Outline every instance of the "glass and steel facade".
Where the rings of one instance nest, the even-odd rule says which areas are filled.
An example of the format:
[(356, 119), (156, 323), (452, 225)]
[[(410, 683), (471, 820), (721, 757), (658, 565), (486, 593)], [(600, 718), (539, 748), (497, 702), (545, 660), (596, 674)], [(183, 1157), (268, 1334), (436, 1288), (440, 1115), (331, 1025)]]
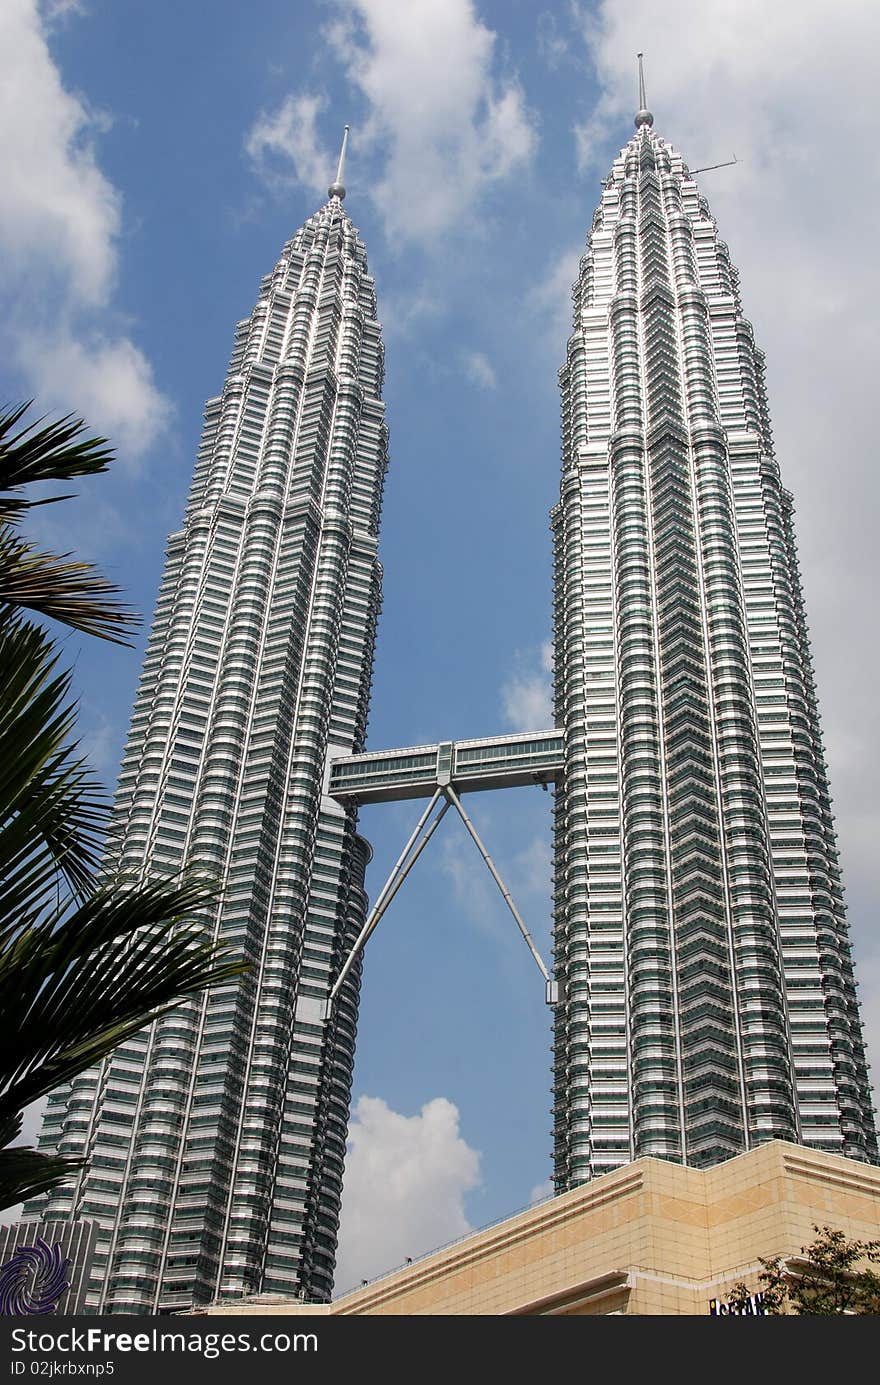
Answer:
[(681, 157), (654, 132), (650, 112), (640, 111), (635, 132), (606, 179), (573, 292), (574, 327), (561, 373), (563, 468), (560, 499), (551, 516), (555, 540), (555, 720), (565, 739), (565, 766), (555, 801), (555, 954), (561, 1001), (555, 1019), (555, 1176), (560, 1191), (644, 1154), (707, 1166), (775, 1136), (872, 1162), (877, 1150), (793, 528), (792, 503), (774, 456), (762, 360), (742, 311), (736, 272), (705, 201)]
[(123, 868), (170, 872), (197, 860), (225, 882), (224, 898), (210, 924), (253, 963), (247, 979), (179, 1008), (51, 1099), (40, 1147), (86, 1156), (87, 1170), (74, 1186), (32, 1205), (30, 1214), (98, 1224), (88, 1310), (163, 1313), (256, 1289), (324, 1301), (331, 1295), (356, 1027), (369, 848), (355, 830), (358, 802), (444, 796), (462, 811), (457, 792), (530, 783), (555, 785), (554, 951), (555, 1181), (561, 1191), (645, 1154), (705, 1167), (775, 1137), (873, 1162), (878, 1156), (793, 531), (792, 502), (774, 457), (761, 355), (742, 312), (736, 272), (696, 181), (644, 111), (605, 183), (574, 292), (574, 327), (561, 373), (563, 470), (554, 527), (555, 727), (530, 733), (364, 753), (381, 572), (376, 546), (388, 446), (381, 398), (383, 349), (364, 248), (344, 209), (339, 175), (326, 205), (288, 242), (237, 337), (223, 393), (210, 402), (183, 528), (172, 536), (117, 794), (115, 848)]
[(216, 936), (250, 959), (245, 979), (180, 1007), (51, 1099), (40, 1146), (88, 1158), (81, 1181), (29, 1209), (47, 1218), (88, 1217), (99, 1226), (88, 1304), (92, 1312), (165, 1312), (256, 1289), (326, 1300), (331, 1294), (356, 1028), (360, 964), (351, 969), (328, 1024), (323, 1023), (326, 994), (364, 920), (368, 844), (356, 834), (356, 807), (343, 807), (324, 792), (329, 757), (363, 750), (382, 580), (376, 545), (388, 448), (382, 401), (383, 348), (364, 247), (342, 204), (338, 181), (328, 201), (285, 246), (249, 318), (239, 324), (223, 392), (206, 405), (205, 425), (183, 527), (172, 535), (115, 801), (118, 863), (129, 871), (173, 872), (196, 861), (224, 882), (223, 902), (210, 921)]

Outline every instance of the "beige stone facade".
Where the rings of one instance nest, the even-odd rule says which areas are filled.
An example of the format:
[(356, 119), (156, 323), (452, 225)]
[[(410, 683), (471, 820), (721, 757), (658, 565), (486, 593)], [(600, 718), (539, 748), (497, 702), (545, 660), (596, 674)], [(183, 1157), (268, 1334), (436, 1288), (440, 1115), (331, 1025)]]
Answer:
[(649, 1157), (637, 1161), (425, 1257), (327, 1305), (306, 1305), (278, 1299), (219, 1304), (208, 1310), (211, 1314), (404, 1315), (582, 1315), (586, 1314), (707, 1315), (713, 1298), (723, 1305), (738, 1280), (756, 1290), (760, 1257), (795, 1257), (814, 1237), (814, 1225), (829, 1225), (856, 1239), (880, 1238), (880, 1168), (776, 1140), (703, 1172)]

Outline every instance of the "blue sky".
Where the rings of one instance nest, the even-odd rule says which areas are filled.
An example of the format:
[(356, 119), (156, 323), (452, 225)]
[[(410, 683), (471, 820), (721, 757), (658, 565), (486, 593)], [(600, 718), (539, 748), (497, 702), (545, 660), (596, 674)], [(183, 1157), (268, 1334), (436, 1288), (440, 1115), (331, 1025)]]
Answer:
[[(698, 166), (738, 157), (737, 167), (706, 174), (702, 184), (742, 273), (744, 304), (764, 348), (780, 466), (796, 497), (802, 565), (866, 1017), (875, 1037), (880, 1006), (880, 943), (876, 934), (877, 708), (874, 380), (878, 275), (873, 239), (878, 210), (871, 65), (880, 31), (878, 11), (860, 1), (760, 4), (753, 0), (604, 0), (597, 4), (469, 0), (253, 0), (253, 4), (5, 0), (0, 17), (6, 70), (0, 108), (4, 198), (0, 214), (2, 397), (36, 396), (42, 410), (75, 409), (119, 446), (113, 474), (89, 484), (75, 504), (43, 517), (40, 537), (99, 560), (150, 617), (167, 533), (178, 525), (200, 430), (202, 402), (221, 388), (236, 320), (247, 314), (283, 243), (326, 196), (343, 124), (352, 123), (346, 205), (366, 242), (385, 332), (391, 459), (382, 530), (385, 594), (376, 661), (369, 744), (376, 749), (545, 723), (551, 581), (548, 511), (556, 496), (559, 463), (557, 374), (570, 324), (569, 291), (605, 172), (633, 126), (636, 51), (644, 48), (655, 127)], [(550, 1174), (549, 1024), (539, 975), (461, 825), (450, 815), (368, 946), (339, 1280), (353, 1282), (524, 1205)], [(472, 798), (473, 815), (545, 955), (549, 952), (549, 795), (522, 790)], [(141, 656), (69, 638), (87, 743), (102, 774), (113, 784)], [(413, 804), (370, 808), (360, 820), (376, 851), (369, 884), (375, 894), (415, 820)]]

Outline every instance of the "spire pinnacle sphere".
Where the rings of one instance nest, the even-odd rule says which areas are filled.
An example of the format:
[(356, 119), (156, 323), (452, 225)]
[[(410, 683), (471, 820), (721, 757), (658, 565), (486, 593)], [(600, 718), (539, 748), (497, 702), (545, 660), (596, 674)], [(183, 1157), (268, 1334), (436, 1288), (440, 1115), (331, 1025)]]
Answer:
[(346, 189), (343, 181), (344, 177), (345, 156), (350, 125), (345, 124), (335, 178), (328, 190), (329, 198), (336, 198), (341, 201), (345, 199)]
[(645, 125), (652, 128), (654, 119), (653, 114), (647, 107), (647, 103), (645, 87), (643, 61), (643, 53), (637, 54), (639, 74), (639, 108), (634, 119), (636, 130)]

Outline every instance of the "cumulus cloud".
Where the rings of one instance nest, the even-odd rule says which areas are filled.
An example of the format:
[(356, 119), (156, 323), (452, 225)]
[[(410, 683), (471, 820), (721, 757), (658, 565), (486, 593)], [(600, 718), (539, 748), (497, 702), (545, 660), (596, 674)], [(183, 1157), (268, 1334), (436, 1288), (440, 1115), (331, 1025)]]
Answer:
[(480, 389), (485, 391), (495, 389), (497, 385), (497, 378), (493, 367), (488, 357), (481, 351), (463, 351), (461, 355), (462, 367), (466, 378)]
[(325, 194), (332, 179), (334, 165), (329, 150), (322, 145), (317, 129), (317, 118), (325, 103), (322, 97), (306, 94), (288, 96), (274, 113), (266, 112), (258, 119), (246, 138), (245, 148), (256, 169), (268, 181), (299, 182), (318, 196)]
[(413, 0), (404, 7), (387, 5), (384, 0), (355, 0), (331, 31), (331, 40), (353, 86), (359, 89), (368, 103), (367, 139), (387, 151), (384, 169), (373, 192), (391, 235), (419, 238), (438, 234), (467, 212), (478, 189), (503, 179), (531, 157), (537, 137), (516, 80), (497, 75), (496, 35), (478, 20), (472, 0)]
[(32, 273), (37, 255), (48, 272), (65, 277), (73, 294), (84, 302), (103, 303), (111, 287), (116, 270), (114, 240), (120, 230), (121, 206), (119, 194), (99, 170), (90, 138), (92, 119), (82, 100), (65, 91), (60, 74), (50, 56), (35, 0), (8, 0), (0, 9), (0, 41), (6, 54), (15, 54), (15, 61), (6, 63), (0, 94), (0, 127), (3, 131), (3, 198), (0, 207), (0, 245), (8, 274)]
[(384, 337), (387, 341), (394, 337), (407, 338), (421, 330), (426, 323), (434, 322), (443, 316), (446, 307), (445, 300), (424, 286), (415, 286), (409, 292), (383, 293), (381, 301), (381, 319)]
[[(491, 942), (499, 957), (520, 951), (522, 941), (499, 889), (478, 850), (460, 820), (456, 818), (439, 847), (435, 868), (444, 878), (446, 891), (450, 890), (455, 916)], [(549, 828), (533, 835), (521, 849), (513, 850), (506, 838), (506, 825), (484, 804), (477, 811), (472, 804), (466, 804), (466, 810), (509, 890), (518, 910), (535, 936), (540, 932), (541, 920), (546, 916), (551, 889), (552, 855)]]
[[(594, 13), (582, 9), (582, 49), (594, 62), (602, 93), (595, 116), (579, 129), (581, 160), (591, 179), (608, 171), (597, 148), (635, 111), (637, 49), (646, 53), (648, 103), (655, 115), (655, 127), (697, 167), (738, 156), (738, 166), (703, 175), (699, 180), (740, 271), (744, 306), (767, 358), (767, 376), (777, 453), (786, 483), (794, 492), (802, 569), (855, 948), (863, 979), (880, 960), (880, 947), (872, 922), (880, 906), (874, 862), (880, 817), (873, 787), (880, 776), (880, 716), (875, 692), (880, 676), (880, 646), (870, 633), (875, 625), (874, 594), (880, 585), (875, 518), (880, 497), (876, 466), (875, 379), (880, 333), (876, 309), (880, 280), (874, 233), (880, 214), (880, 177), (874, 144), (875, 55), (880, 44), (880, 10), (859, 0), (844, 0), (832, 8), (822, 0), (770, 7), (758, 0), (672, 0), (660, 7), (647, 0), (605, 0)], [(876, 1033), (877, 987), (863, 986), (865, 1017)]]
[(535, 897), (546, 905), (550, 894), (552, 867), (552, 851), (548, 825), (547, 831), (539, 835), (535, 835), (527, 845), (514, 857), (510, 874), (511, 886), (517, 898)]
[(548, 640), (537, 652), (537, 666), (534, 652), (527, 655), (518, 654), (514, 671), (501, 687), (501, 711), (506, 722), (513, 731), (530, 731), (543, 729), (553, 725), (552, 697), (552, 645)]
[[(327, 28), (328, 41), (350, 84), (366, 102), (366, 121), (353, 134), (362, 151), (372, 150), (379, 170), (367, 180), (390, 237), (399, 240), (428, 241), (470, 215), (475, 197), (488, 186), (502, 181), (531, 158), (537, 142), (536, 127), (515, 77), (500, 71), (495, 34), (478, 19), (472, 0), (412, 0), (405, 6), (389, 5), (386, 0), (352, 0)], [(300, 180), (317, 187), (315, 168), (317, 98), (307, 92), (289, 96), (275, 114), (263, 114), (246, 142), (258, 168), (269, 153), (288, 158)]]
[(459, 1112), (454, 1103), (440, 1096), (426, 1103), (418, 1115), (406, 1116), (393, 1111), (383, 1099), (362, 1095), (356, 1105), (349, 1131), (336, 1276), (337, 1296), (358, 1286), (362, 1280), (373, 1278), (472, 1230), (464, 1208), (464, 1194), (479, 1185), (480, 1155), (466, 1143), (459, 1132)]
[(571, 334), (573, 318), (572, 287), (578, 275), (580, 259), (584, 252), (584, 242), (578, 241), (555, 254), (549, 262), (540, 267), (540, 276), (527, 293), (526, 303), (531, 319), (532, 334), (543, 338), (545, 352), (553, 359), (559, 361), (563, 345)]
[(536, 42), (538, 54), (551, 71), (557, 70), (570, 56), (570, 41), (562, 31), (555, 15), (550, 11), (542, 11), (538, 16), (536, 23)]
[(143, 451), (167, 422), (168, 409), (155, 384), (146, 358), (125, 334), (113, 328), (111, 314), (118, 264), (117, 242), (122, 222), (121, 196), (98, 166), (93, 137), (107, 122), (67, 89), (47, 45), (45, 24), (76, 12), (74, 4), (49, 6), (44, 21), (35, 0), (7, 0), (0, 8), (0, 47), (15, 60), (7, 62), (0, 92), (0, 145), (2, 149), (3, 197), (0, 201), (0, 296), (3, 302), (7, 351), (44, 407), (82, 411), (94, 427), (111, 434), (129, 456)]
[[(475, 845), (457, 815), (453, 815), (450, 833), (443, 840), (438, 853), (438, 868), (452, 889), (452, 896), (458, 916), (468, 921), (483, 933), (503, 943), (508, 937), (507, 916), (501, 917), (501, 897)], [(481, 822), (476, 828), (483, 839), (488, 835), (485, 824)]]
[(109, 436), (124, 455), (140, 455), (166, 426), (171, 413), (169, 404), (154, 383), (151, 366), (142, 351), (126, 338), (109, 338), (100, 333), (84, 332), (81, 337), (58, 325), (53, 332), (21, 330), (18, 336), (18, 358), (26, 369), (38, 399), (56, 401), (59, 408), (80, 413)]
[(80, 752), (87, 760), (91, 768), (99, 774), (108, 778), (115, 775), (119, 759), (119, 732), (117, 726), (106, 717), (103, 713), (99, 713), (95, 722), (90, 725), (88, 715), (84, 717), (86, 727), (80, 738)]

